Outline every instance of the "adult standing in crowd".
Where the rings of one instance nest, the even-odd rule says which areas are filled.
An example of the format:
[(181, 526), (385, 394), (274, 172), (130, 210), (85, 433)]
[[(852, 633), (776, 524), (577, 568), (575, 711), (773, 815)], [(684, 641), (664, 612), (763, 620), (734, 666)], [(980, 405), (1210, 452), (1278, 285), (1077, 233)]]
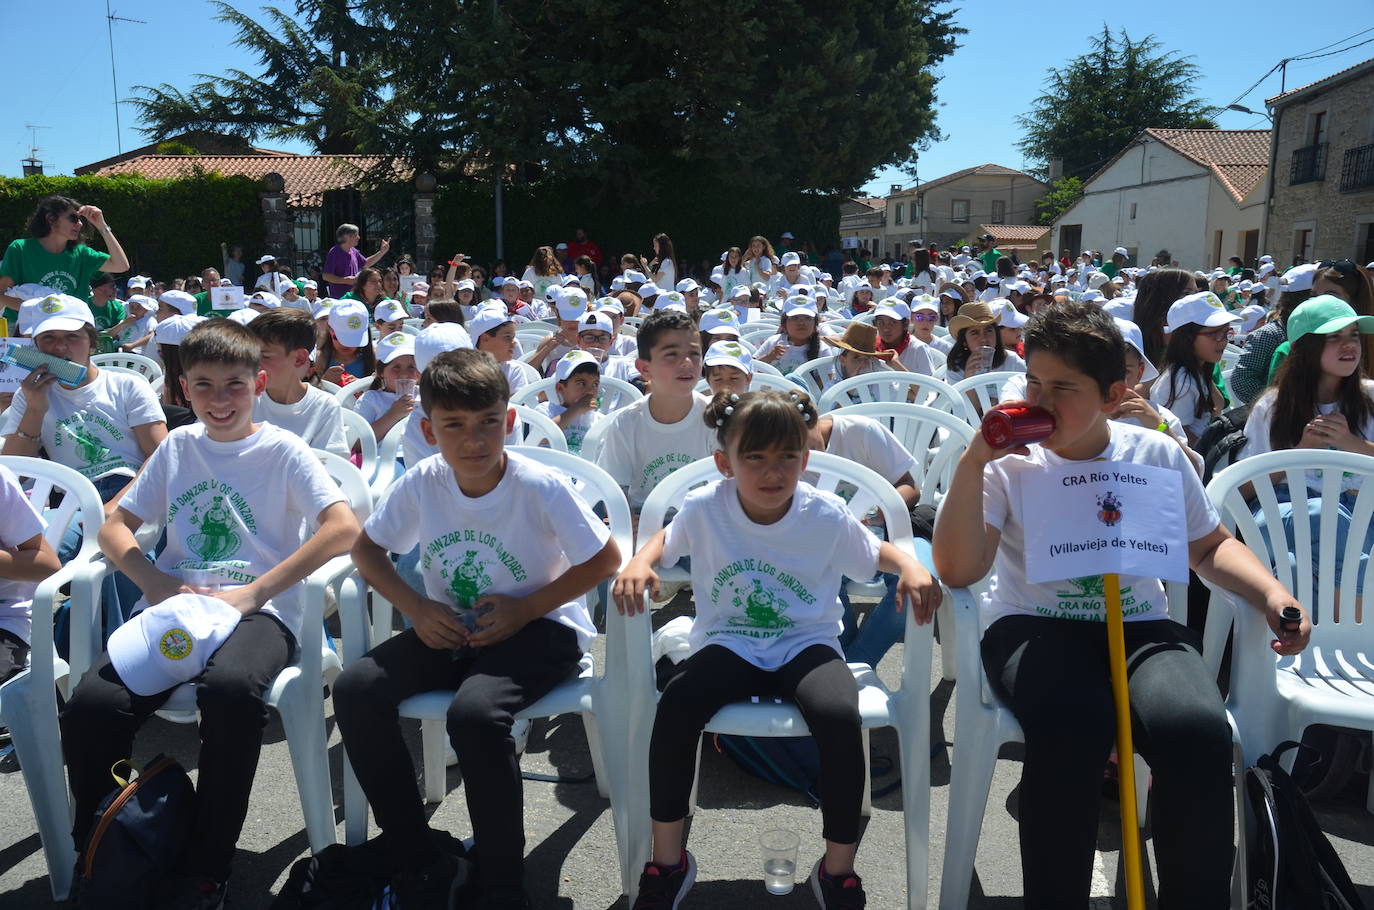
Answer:
[(992, 274), (996, 271), (996, 261), (1004, 255), (995, 245), (995, 239), (991, 233), (985, 233), (978, 238), (983, 243), (983, 250), (978, 257), (985, 273)]
[[(129, 268), (128, 259), (100, 209), (92, 205), (82, 205), (67, 196), (52, 195), (40, 201), (29, 221), (27, 237), (14, 240), (9, 245), (0, 264), (0, 306), (13, 324), (22, 300), (9, 294), (9, 289), (17, 285), (34, 284), (45, 286), (55, 292), (68, 294), (87, 302), (91, 300), (91, 280), (97, 272), (121, 273)], [(109, 252), (100, 252), (81, 241), (82, 228), (89, 223), (101, 236)]]
[(582, 227), (577, 227), (574, 233), (575, 240), (568, 245), (568, 257), (574, 262), (582, 256), (590, 257), (596, 265), (598, 270), (604, 263), (604, 258), (600, 247), (593, 241), (589, 239), (587, 231)]
[(641, 263), (652, 282), (661, 288), (670, 289), (677, 284), (677, 265), (674, 247), (667, 233), (658, 233), (652, 238), (653, 256), (652, 260), (641, 257)]
[(222, 241), (220, 245), (224, 277), (228, 278), (232, 286), (242, 287), (247, 265), (243, 260), (244, 252), (241, 246), (236, 245), (231, 248), (227, 243)]
[(345, 222), (336, 229), (336, 245), (327, 253), (322, 276), (328, 285), (328, 296), (337, 298), (353, 289), (359, 272), (365, 268), (371, 267), (389, 251), (390, 241), (388, 237), (383, 239), (377, 252), (368, 258), (357, 248), (360, 240), (360, 231), (357, 225)]

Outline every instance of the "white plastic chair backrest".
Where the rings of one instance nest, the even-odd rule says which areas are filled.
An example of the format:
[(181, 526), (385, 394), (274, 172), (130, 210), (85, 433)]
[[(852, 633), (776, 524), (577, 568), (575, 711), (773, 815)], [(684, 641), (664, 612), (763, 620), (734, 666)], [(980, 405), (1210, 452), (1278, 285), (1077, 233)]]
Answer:
[[(963, 379), (953, 384), (953, 388), (959, 393), (961, 402), (965, 404), (965, 415), (973, 425), (980, 425), (983, 413), (998, 402), (1002, 387), (1011, 379), (1023, 374), (1018, 371), (992, 371)], [(977, 402), (976, 410), (970, 396), (976, 398)]]
[(745, 326), (739, 333), (741, 340), (755, 343), (779, 333), (777, 326), (771, 323), (753, 323)]
[(958, 395), (950, 385), (939, 379), (922, 374), (893, 370), (880, 370), (844, 379), (825, 389), (817, 404), (818, 411), (823, 414), (834, 409), (858, 403), (887, 402), (910, 402), (965, 417)]
[[(756, 370), (751, 379), (750, 390), (771, 389), (783, 392), (796, 392), (805, 390), (804, 386), (798, 382), (794, 382), (780, 374), (771, 374)], [(710, 391), (708, 381), (701, 379), (695, 387), (695, 391), (710, 396)], [(761, 365), (755, 364), (756, 368)]]
[(153, 380), (160, 377), (149, 376), (138, 369), (112, 364), (98, 365), (98, 367), (102, 372), (108, 372), (115, 374), (132, 375), (144, 380), (151, 384)]
[(324, 379), (320, 379), (318, 383), (318, 387), (331, 394), (337, 393), (341, 387), (334, 383)]
[(643, 324), (645, 317), (637, 316), (626, 316), (623, 321), (624, 323), (637, 329)]
[[(1304, 449), (1267, 453), (1243, 459), (1215, 475), (1206, 490), (1219, 514), (1222, 524), (1242, 539), (1294, 597), (1307, 608), (1313, 625), (1312, 644), (1354, 651), (1363, 640), (1367, 651), (1374, 650), (1374, 622), (1354, 622), (1359, 563), (1367, 530), (1374, 521), (1374, 458), (1345, 452)], [(1347, 473), (1363, 479), (1351, 513), (1350, 529), (1344, 552), (1336, 552), (1336, 528), (1340, 497)], [(1278, 501), (1274, 486), (1286, 483), (1294, 502), (1293, 540), (1284, 542)], [(1271, 536), (1266, 539), (1239, 488), (1247, 483), (1252, 484), (1260, 509), (1269, 519), (1266, 525)], [(1313, 540), (1306, 499), (1321, 498), (1317, 540)], [(1370, 560), (1362, 579), (1366, 592), (1374, 590), (1374, 559)], [(1336, 619), (1336, 565), (1342, 565), (1338, 623)], [(1309, 490), (1307, 474), (1312, 473), (1314, 484)]]
[(137, 371), (150, 380), (154, 377), (162, 375), (163, 369), (159, 362), (147, 356), (134, 353), (120, 353), (112, 352), (93, 355), (89, 360), (99, 368), (104, 368), (108, 366), (115, 366)]
[(402, 325), (401, 332), (409, 336), (418, 336), (422, 330), (418, 326), (410, 324), (408, 321)]
[(868, 325), (873, 325), (876, 317), (876, 307), (854, 317), (850, 322), (856, 322)]
[[(642, 392), (626, 381), (602, 375), (600, 382), (600, 395), (602, 402), (612, 402), (614, 407), (603, 409), (602, 414), (610, 414), (644, 397)], [(540, 394), (553, 395), (556, 377), (548, 377), (523, 387), (515, 394), (511, 396), (510, 404), (532, 407), (538, 402)]]
[(933, 334), (939, 337), (949, 337), (949, 331), (947, 327), (940, 325), (933, 326)]
[[(367, 483), (359, 469), (346, 459), (321, 449), (311, 449), (331, 477), (339, 487), (352, 510), (360, 523), (365, 522), (371, 513), (373, 502)], [(313, 515), (311, 523), (313, 528)]]
[(516, 330), (516, 337), (529, 337), (537, 340), (547, 336), (555, 334), (558, 330), (558, 326), (545, 322), (532, 322), (519, 325)]
[(627, 322), (625, 322), (619, 327), (618, 334), (629, 337), (637, 337), (638, 331), (638, 327)]
[(835, 355), (828, 355), (803, 363), (786, 375), (794, 381), (800, 381), (815, 402), (819, 402), (823, 391), (834, 372)]
[(372, 387), (374, 377), (366, 377), (339, 388), (334, 394), (335, 400), (346, 410), (354, 410), (361, 396)]
[(761, 374), (766, 374), (778, 377), (784, 376), (781, 371), (771, 364), (755, 361), (752, 365), (755, 375)]
[(838, 417), (842, 415), (861, 416), (876, 420), (892, 433), (918, 463), (912, 474), (920, 493), (919, 503), (938, 505), (952, 481), (959, 457), (971, 442), (975, 431), (962, 416), (931, 407), (897, 402), (876, 402), (848, 406), (831, 411), (827, 416)]
[(371, 426), (365, 418), (354, 410), (342, 409), (340, 411), (346, 444), (351, 452), (356, 444), (361, 452), (361, 474), (369, 481), (376, 475), (378, 463), (378, 444)]
[(558, 451), (567, 452), (568, 446), (562, 429), (549, 417), (525, 405), (514, 405), (519, 423), (523, 425), (523, 430), (517, 425), (517, 431), (521, 433), (520, 447), (535, 448), (547, 446)]
[(587, 433), (583, 439), (578, 457), (592, 463), (597, 462), (597, 457), (604, 443), (605, 438), (611, 428), (612, 421), (611, 419), (597, 421)]
[(43, 537), (54, 549), (58, 549), (66, 530), (79, 511), (84, 530), (81, 546), (75, 558), (91, 557), (98, 553), (97, 533), (103, 521), (103, 503), (90, 481), (73, 469), (45, 459), (26, 456), (0, 456), (0, 464), (12, 471), (26, 487), (31, 504), (41, 515), (47, 510), (51, 492), (55, 490), (62, 494), (61, 502), (45, 516), (47, 524)]

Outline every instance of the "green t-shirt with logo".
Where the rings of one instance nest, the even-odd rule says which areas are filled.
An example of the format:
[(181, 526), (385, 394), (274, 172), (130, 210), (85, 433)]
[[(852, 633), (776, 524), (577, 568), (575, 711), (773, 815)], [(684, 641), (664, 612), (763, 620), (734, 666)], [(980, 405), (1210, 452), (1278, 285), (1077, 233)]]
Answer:
[(984, 272), (988, 274), (995, 274), (997, 261), (1006, 254), (995, 248), (982, 253), (978, 257), (982, 265)]
[(116, 342), (107, 334), (110, 328), (119, 323), (125, 318), (126, 312), (125, 304), (117, 299), (112, 299), (102, 306), (91, 303), (90, 308), (95, 321), (95, 326), (100, 333), (99, 353), (108, 353), (114, 351)]
[(71, 295), (89, 303), (91, 299), (90, 281), (111, 256), (82, 244), (55, 254), (46, 250), (37, 238), (19, 238), (10, 243), (0, 264), (0, 277), (9, 277), (16, 285), (34, 283), (50, 287), (59, 292)]

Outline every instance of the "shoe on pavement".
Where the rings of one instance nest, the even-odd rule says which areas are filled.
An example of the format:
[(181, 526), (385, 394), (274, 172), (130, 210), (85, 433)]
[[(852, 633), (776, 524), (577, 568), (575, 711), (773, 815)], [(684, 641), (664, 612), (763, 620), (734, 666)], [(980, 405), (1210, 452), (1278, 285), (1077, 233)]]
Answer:
[(677, 910), (682, 899), (691, 887), (696, 877), (696, 861), (689, 851), (684, 850), (682, 858), (676, 869), (665, 869), (651, 862), (646, 864), (640, 879), (638, 897), (631, 910)]
[(402, 910), (451, 910), (455, 902), (453, 897), (466, 880), (471, 864), (465, 859), (441, 853), (436, 859), (421, 867), (403, 869), (393, 877), (390, 887), (396, 905)]
[(225, 905), (227, 890), (227, 883), (204, 879), (188, 878), (178, 884), (169, 900), (160, 905), (168, 910), (221, 910)]
[(859, 910), (866, 906), (866, 896), (860, 878), (855, 874), (833, 877), (823, 873), (823, 858), (818, 860), (810, 876), (811, 887), (820, 907), (824, 910)]

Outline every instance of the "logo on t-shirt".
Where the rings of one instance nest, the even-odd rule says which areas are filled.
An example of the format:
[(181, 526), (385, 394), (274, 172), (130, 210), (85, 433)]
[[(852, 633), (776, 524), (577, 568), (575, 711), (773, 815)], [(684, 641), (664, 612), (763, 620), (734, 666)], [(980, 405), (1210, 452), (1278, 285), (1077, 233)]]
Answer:
[(88, 467), (100, 464), (110, 453), (110, 449), (103, 445), (102, 441), (87, 428), (74, 425), (69, 425), (63, 428), (68, 436), (72, 438), (76, 445), (76, 451)]
[(440, 557), (444, 567), (440, 574), (447, 577), (448, 587), (458, 607), (463, 610), (472, 609), (482, 594), (492, 585), (493, 581), (489, 574), (485, 571), (486, 561), (477, 559), (478, 550), (467, 550), (461, 563), (453, 567), (445, 558)]
[(761, 633), (756, 637), (773, 637), (796, 624), (793, 620), (784, 615), (790, 607), (783, 592), (770, 584), (766, 588), (761, 578), (751, 578), (751, 588), (744, 590), (734, 585), (732, 603), (741, 613), (730, 617), (728, 621), (729, 626), (750, 628)]
[(1096, 498), (1099, 509), (1096, 516), (1105, 526), (1112, 527), (1122, 520), (1121, 502), (1110, 491)]
[[(222, 563), (237, 554), (244, 542), (242, 532), (255, 535), (257, 531), (254, 513), (251, 506), (242, 494), (223, 481), (207, 480), (198, 483), (172, 499), (168, 509), (168, 523), (172, 523), (183, 511), (189, 510), (189, 516), (185, 519), (196, 531), (185, 536), (185, 546), (203, 563), (214, 562)], [(246, 567), (247, 562), (239, 562), (238, 568)]]
[(241, 538), (234, 528), (233, 516), (222, 495), (215, 495), (206, 509), (201, 513), (198, 508), (191, 515), (190, 522), (199, 532), (188, 536), (186, 546), (204, 561), (215, 561), (232, 557), (241, 546)]
[[(1056, 604), (1052, 607), (1037, 606), (1037, 612), (1045, 615), (1072, 620), (1105, 621), (1106, 596), (1104, 575), (1093, 575), (1069, 579), (1064, 582), (1069, 588), (1056, 590)], [(1120, 592), (1123, 617), (1150, 612), (1153, 608), (1151, 601), (1137, 602), (1131, 586), (1123, 586)]]

